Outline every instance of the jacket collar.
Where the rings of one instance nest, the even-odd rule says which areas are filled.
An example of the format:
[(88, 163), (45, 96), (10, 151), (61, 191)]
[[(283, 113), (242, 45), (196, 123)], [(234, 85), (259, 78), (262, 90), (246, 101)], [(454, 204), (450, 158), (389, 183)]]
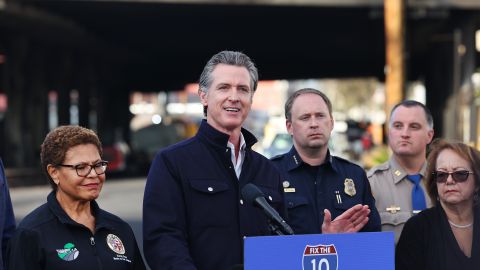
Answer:
[[(287, 162), (287, 170), (290, 171), (295, 169), (301, 166), (305, 163), (300, 156), (294, 146), (293, 145), (289, 152), (285, 154)], [(338, 167), (337, 163), (333, 157), (328, 149), (327, 154), (325, 161), (322, 165), (327, 163), (331, 167), (336, 171), (338, 171)]]
[[(47, 198), (47, 203), (48, 207), (53, 214), (58, 218), (60, 222), (74, 226), (84, 226), (71, 219), (61, 206), (56, 198), (56, 191), (51, 191)], [(95, 216), (95, 229), (96, 231), (101, 228), (106, 228), (113, 229), (113, 225), (108, 221), (102, 213), (103, 210), (101, 210), (95, 200), (91, 200), (90, 203), (93, 215)]]
[[(213, 127), (204, 119), (203, 119), (200, 126), (196, 136), (202, 140), (206, 141), (218, 147), (226, 148), (228, 143), (229, 135), (219, 131)], [(257, 141), (256, 137), (251, 133), (247, 130), (241, 127), (241, 133), (243, 134), (247, 148), (251, 148)]]
[[(402, 180), (406, 178), (407, 174), (403, 167), (400, 166), (393, 156), (389, 159), (389, 164), (391, 168), (392, 175), (395, 184), (399, 183)], [(427, 166), (427, 162), (425, 161), (419, 173), (423, 177), (421, 178), (425, 179), (426, 168)]]

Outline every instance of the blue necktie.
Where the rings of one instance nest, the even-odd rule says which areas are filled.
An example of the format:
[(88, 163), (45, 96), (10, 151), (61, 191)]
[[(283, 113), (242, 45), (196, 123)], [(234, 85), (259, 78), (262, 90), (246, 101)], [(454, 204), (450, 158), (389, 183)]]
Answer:
[(419, 211), (426, 209), (426, 201), (423, 189), (420, 184), (421, 179), (421, 175), (420, 174), (417, 174), (413, 175), (407, 175), (407, 179), (409, 179), (414, 185), (413, 189), (412, 190), (412, 204), (413, 210), (414, 212)]

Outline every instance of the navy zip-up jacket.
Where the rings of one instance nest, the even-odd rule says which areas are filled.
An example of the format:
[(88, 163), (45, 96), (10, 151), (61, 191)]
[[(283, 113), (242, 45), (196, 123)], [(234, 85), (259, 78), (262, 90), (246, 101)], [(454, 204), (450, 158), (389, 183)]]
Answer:
[(58, 202), (54, 190), (47, 196), (47, 202), (29, 214), (21, 221), (15, 234), (11, 240), (8, 250), (8, 269), (15, 270), (144, 270), (145, 266), (143, 261), (132, 230), (128, 224), (116, 216), (100, 209), (95, 201), (91, 201), (91, 206), (96, 219), (95, 230), (94, 234), (85, 226), (74, 221), (67, 215)]
[(243, 236), (271, 235), (265, 216), (261, 210), (245, 203), (241, 196), (241, 188), (248, 183), (253, 183), (261, 189), (280, 214), (284, 214), (282, 190), (279, 175), (269, 160), (250, 149), (257, 139), (245, 129), (241, 129), (246, 143), (246, 153), (240, 177), (238, 180), (231, 160), (230, 150), (227, 146), (229, 136), (215, 129), (203, 120), (196, 136), (167, 148), (158, 153), (150, 169), (144, 195), (143, 214), (144, 253), (148, 265), (154, 270), (165, 270), (176, 269), (225, 270), (243, 262)]
[(4, 168), (1, 158), (0, 160), (0, 235), (2, 252), (0, 254), (0, 270), (5, 269), (4, 266), (6, 260), (5, 256), (8, 242), (13, 235), (15, 230), (16, 225), (10, 196), (7, 182), (4, 170)]

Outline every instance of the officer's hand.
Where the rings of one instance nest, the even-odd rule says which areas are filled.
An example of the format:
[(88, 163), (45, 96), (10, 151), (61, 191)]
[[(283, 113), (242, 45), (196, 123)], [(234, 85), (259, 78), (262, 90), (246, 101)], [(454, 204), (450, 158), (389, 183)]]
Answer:
[(346, 233), (357, 232), (363, 228), (367, 224), (369, 219), (368, 216), (370, 212), (368, 205), (357, 204), (346, 211), (336, 218), (335, 220), (331, 221), (331, 212), (327, 209), (324, 210), (324, 220), (322, 226), (322, 233)]

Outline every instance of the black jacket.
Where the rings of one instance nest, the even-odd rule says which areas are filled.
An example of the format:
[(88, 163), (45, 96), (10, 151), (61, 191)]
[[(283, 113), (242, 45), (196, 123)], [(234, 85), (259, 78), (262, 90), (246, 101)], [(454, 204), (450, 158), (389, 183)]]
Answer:
[(242, 131), (246, 144), (246, 151), (240, 179), (237, 179), (231, 159), (230, 149), (227, 147), (228, 135), (218, 131), (203, 121), (196, 136), (167, 148), (158, 153), (150, 169), (145, 190), (143, 209), (144, 254), (147, 262), (152, 270), (188, 269), (217, 270), (227, 270), (233, 265), (243, 263), (243, 236), (271, 235), (265, 216), (262, 211), (244, 202), (241, 196), (241, 188), (248, 183), (254, 183), (263, 191), (270, 202), (280, 213), (284, 213), (282, 191), (279, 174), (268, 159), (253, 151), (251, 147), (256, 141), (253, 135), (244, 129)]
[(453, 269), (464, 270), (472, 270), (480, 268), (480, 208), (478, 205), (474, 207), (473, 237), (472, 241), (471, 258), (466, 257), (460, 248), (453, 233), (444, 210), (438, 202), (437, 206), (427, 209), (412, 217), (406, 222), (396, 248), (395, 270), (449, 270)]
[(128, 224), (117, 217), (99, 208), (95, 200), (90, 203), (96, 219), (95, 234), (83, 225), (76, 222), (69, 217), (61, 207), (56, 199), (54, 190), (48, 195), (47, 202), (29, 214), (23, 219), (10, 243), (8, 250), (8, 264), (7, 269), (16, 270), (138, 270), (145, 269), (133, 232)]
[(0, 158), (0, 237), (1, 241), (0, 264), (0, 270), (4, 270), (4, 264), (6, 261), (6, 255), (7, 245), (9, 240), (13, 235), (15, 231), (15, 219), (9, 191), (8, 186), (5, 175), (3, 164)]

